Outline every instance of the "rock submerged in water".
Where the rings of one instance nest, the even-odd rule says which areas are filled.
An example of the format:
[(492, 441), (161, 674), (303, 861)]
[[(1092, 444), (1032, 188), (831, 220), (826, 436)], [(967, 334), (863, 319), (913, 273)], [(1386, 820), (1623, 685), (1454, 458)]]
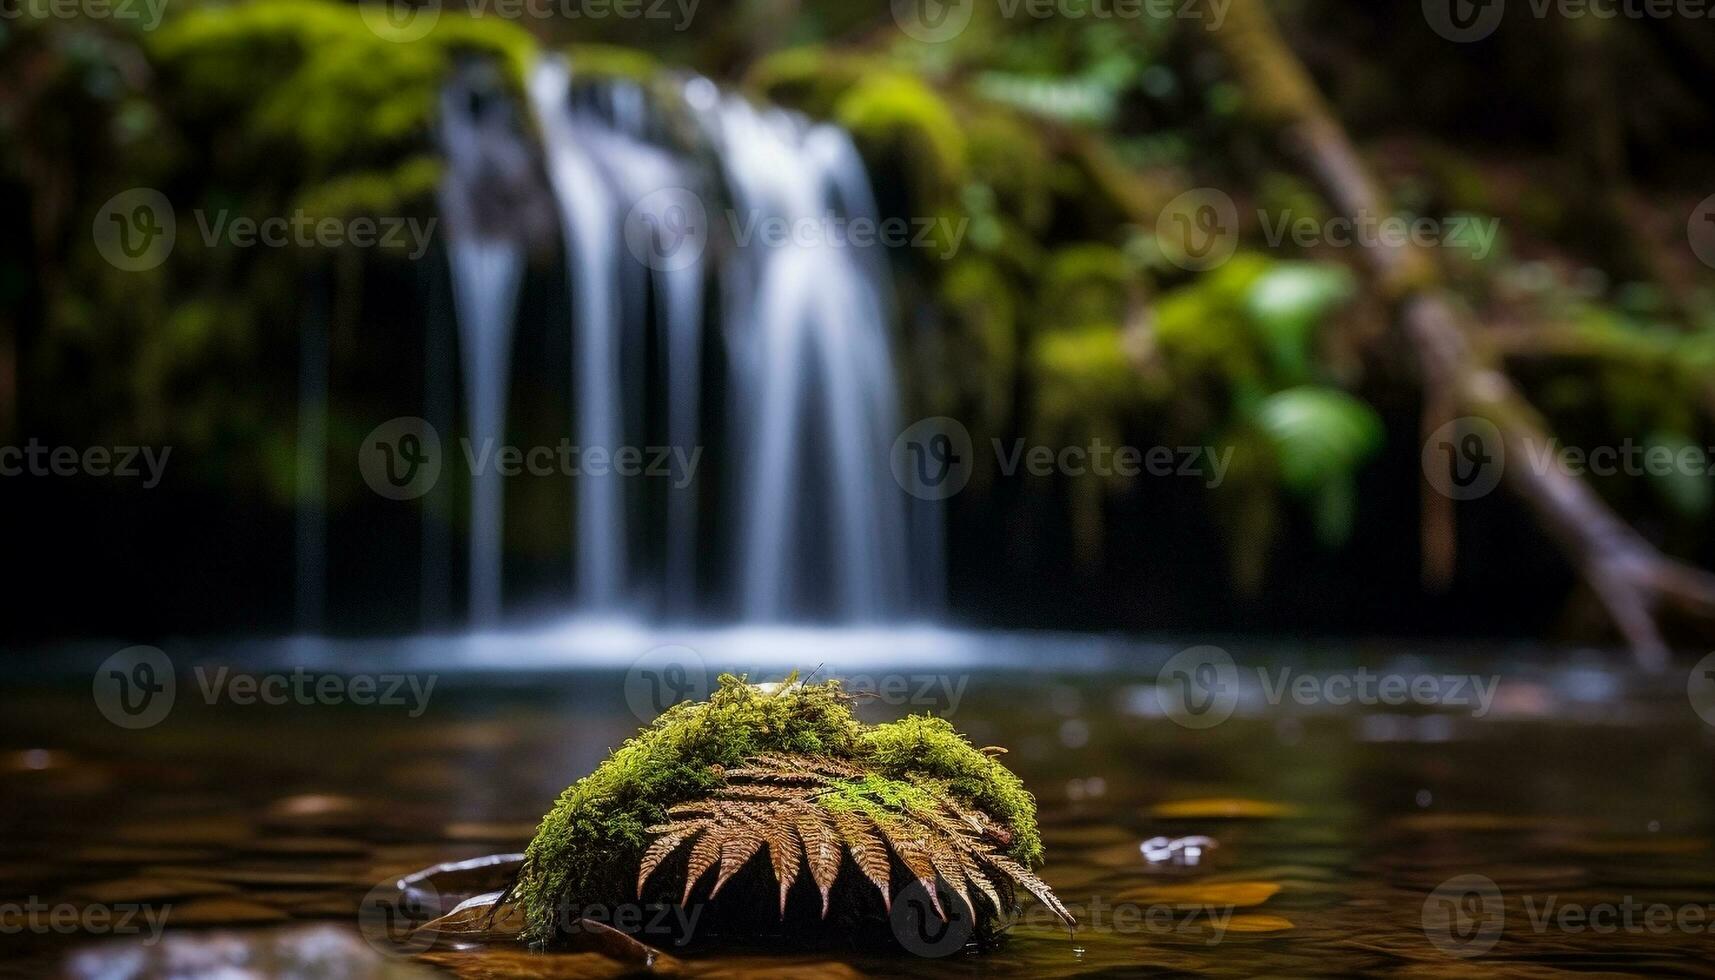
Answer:
[(708, 701), (676, 705), (618, 749), (595, 771), (567, 789), (539, 827), (510, 896), (523, 911), (523, 938), (538, 945), (560, 945), (588, 919), (612, 921), (656, 946), (698, 944), (895, 945), (889, 919), (895, 895), (915, 888), (932, 914), (968, 922), (973, 942), (998, 940), (1014, 913), (1018, 886), (1038, 897), (1072, 926), (1071, 916), (1031, 869), (1043, 857), (1033, 798), (1020, 780), (985, 750), (977, 750), (944, 719), (920, 715), (873, 727), (854, 718), (838, 681), (754, 686), (727, 674)]

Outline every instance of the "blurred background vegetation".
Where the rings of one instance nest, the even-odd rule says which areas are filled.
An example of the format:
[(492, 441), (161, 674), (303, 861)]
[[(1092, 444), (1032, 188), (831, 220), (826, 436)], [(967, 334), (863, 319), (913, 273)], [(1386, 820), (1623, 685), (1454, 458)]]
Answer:
[[(1292, 166), (1198, 20), (1006, 19), (988, 3), (955, 41), (927, 45), (901, 33), (885, 5), (829, 0), (704, 0), (689, 31), (648, 20), (475, 17), (448, 8), (426, 39), (394, 44), (368, 29), (355, 6), (324, 0), (170, 1), (156, 30), (117, 18), (0, 19), (0, 192), (11, 226), (0, 242), (0, 444), (174, 446), (169, 478), (149, 494), (95, 479), (0, 480), (13, 567), (8, 634), (291, 631), (295, 516), (307, 505), (327, 515), (330, 630), (361, 633), (418, 626), (416, 515), (368, 493), (348, 461), (377, 422), (415, 413), (447, 303), (444, 255), (413, 263), (398, 250), (212, 248), (184, 227), (191, 212), (433, 217), (440, 165), (433, 132), (443, 82), (464, 61), (488, 61), (515, 90), (538, 49), (567, 50), (578, 72), (667, 87), (690, 71), (849, 129), (869, 164), (884, 213), (969, 221), (956, 255), (908, 248), (893, 256), (909, 418), (946, 414), (964, 421), (978, 442), (1234, 447), (1227, 480), (1005, 477), (989, 452), (949, 513), (953, 619), (1004, 626), (1603, 639), (1607, 628), (1523, 502), (1501, 493), (1458, 507), (1456, 524), (1436, 525), (1421, 467), (1423, 386), (1388, 297), (1360, 273), (1354, 248), (1272, 246), (1257, 213), (1326, 219), (1335, 208)], [(1475, 346), (1503, 367), (1566, 445), (1715, 446), (1715, 275), (1688, 247), (1686, 220), (1713, 191), (1715, 36), (1699, 25), (1646, 20), (1516, 20), (1479, 44), (1449, 45), (1407, 6), (1283, 0), (1268, 6), (1398, 208), (1410, 216), (1499, 219), (1494, 250), (1437, 249), (1442, 280), (1481, 327)], [(1595, 480), (1601, 498), (1667, 553), (1715, 566), (1711, 477)], [(566, 576), (563, 496), (547, 481), (519, 487), (507, 513), (508, 576), (521, 605), (552, 608)], [(111, 195), (139, 185), (163, 190), (182, 215), (178, 246), (151, 274), (120, 272), (96, 254), (89, 220)], [(1218, 269), (1188, 272), (1162, 252), (1155, 218), (1179, 193), (1216, 186), (1238, 202), (1240, 253)], [(328, 334), (328, 478), (309, 501), (296, 471), (303, 329), (312, 320)], [(525, 377), (512, 397), (518, 427), (559, 434), (557, 394)], [(1426, 573), (1426, 542), (1441, 534), (1458, 554), (1451, 576)], [(523, 336), (524, 350), (553, 352), (553, 338)], [(459, 530), (457, 500), (432, 516)]]

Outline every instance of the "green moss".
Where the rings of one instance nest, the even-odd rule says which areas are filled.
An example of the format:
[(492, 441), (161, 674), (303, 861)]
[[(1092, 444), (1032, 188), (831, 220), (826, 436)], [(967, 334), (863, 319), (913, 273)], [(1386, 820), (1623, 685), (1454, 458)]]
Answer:
[(1043, 233), (1053, 216), (1053, 190), (1049, 181), (1052, 162), (1039, 134), (1013, 113), (988, 110), (977, 113), (964, 123), (970, 172), (973, 180), (990, 189), (994, 199), (993, 210), (1006, 215), (1034, 234)]
[(978, 807), (1008, 826), (1015, 838), (1010, 853), (1026, 865), (1042, 860), (1042, 846), (1035, 819), (1035, 802), (1018, 777), (993, 758), (977, 750), (942, 717), (913, 716), (862, 731), (857, 758), (884, 777), (915, 782), (926, 778), (944, 784), (953, 795)]
[(1015, 775), (975, 748), (942, 719), (912, 717), (890, 724), (868, 727), (854, 718), (837, 682), (805, 685), (791, 678), (766, 690), (725, 674), (708, 702), (678, 704), (610, 755), (596, 771), (567, 789), (541, 824), (526, 853), (526, 862), (515, 892), (528, 920), (527, 939), (547, 943), (555, 938), (556, 910), (581, 903), (626, 901), (632, 897), (638, 863), (650, 837), (645, 828), (665, 821), (667, 807), (707, 794), (720, 783), (717, 767), (733, 767), (760, 753), (783, 752), (836, 757), (860, 763), (874, 775), (845, 787), (835, 805), (850, 807), (903, 807), (927, 801), (925, 786), (933, 785), (1004, 823), (1015, 835), (1010, 854), (1024, 862), (1040, 861), (1042, 850), (1032, 798)]
[(647, 84), (660, 76), (662, 67), (659, 61), (649, 53), (638, 49), (604, 44), (580, 44), (570, 46), (564, 50), (574, 72), (583, 77), (627, 80), (640, 84)]
[[(402, 43), (384, 39), (369, 27), (356, 6), (307, 0), (261, 0), (241, 5), (203, 8), (170, 20), (149, 39), (149, 53), (185, 113), (220, 120), (241, 119), (241, 131), (253, 152), (289, 154), (282, 163), (297, 162), (310, 177), (368, 162), (394, 159), (425, 140), (437, 109), (440, 89), (457, 57), (468, 54), (492, 57), (506, 67), (510, 81), (521, 93), (525, 72), (534, 55), (531, 37), (510, 22), (444, 13), (423, 39)], [(272, 80), (266, 87), (253, 84), (258, 76)]]
[(833, 115), (840, 98), (862, 78), (884, 68), (875, 59), (827, 49), (819, 46), (804, 46), (780, 51), (762, 59), (753, 67), (746, 80), (746, 87), (765, 100), (794, 107), (819, 118)]
[(917, 77), (886, 71), (865, 76), (840, 97), (833, 117), (865, 148), (866, 156), (901, 157), (918, 165), (912, 170), (923, 173), (941, 187), (952, 188), (963, 182), (967, 161), (967, 146), (962, 128), (951, 106)]
[(1057, 250), (1053, 254), (1042, 280), (1038, 317), (1036, 323), (1037, 329), (1079, 328), (1101, 323), (1118, 324), (1126, 318), (1131, 293), (1140, 287), (1139, 275), (1119, 249), (1101, 243), (1082, 243)]

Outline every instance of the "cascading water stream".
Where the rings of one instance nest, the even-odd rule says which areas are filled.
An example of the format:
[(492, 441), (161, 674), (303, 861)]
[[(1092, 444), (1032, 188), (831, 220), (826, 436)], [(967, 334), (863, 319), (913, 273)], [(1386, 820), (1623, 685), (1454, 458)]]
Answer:
[[(883, 260), (846, 241), (839, 228), (877, 220), (862, 162), (845, 132), (785, 112), (761, 109), (730, 95), (715, 106), (709, 131), (733, 196), (733, 234), (739, 239), (728, 313), (738, 430), (734, 435), (741, 462), (741, 609), (748, 620), (782, 619), (804, 600), (803, 586), (821, 577), (835, 590), (831, 607), (842, 619), (872, 619), (906, 610), (907, 572), (904, 496), (889, 475), (886, 459), (899, 426), (886, 303), (890, 289)], [(790, 230), (788, 236), (753, 237), (769, 227)], [(816, 499), (818, 486), (833, 499)]]
[[(524, 250), (518, 241), (485, 232), (474, 208), (475, 192), (467, 185), (486, 165), (486, 157), (497, 150), (497, 136), (507, 121), (492, 110), (460, 111), (454, 90), (443, 99), (442, 142), (449, 159), (449, 176), (440, 189), (440, 204), (453, 230), (447, 246), (462, 368), (468, 433), (476, 453), (486, 459), (504, 442), (515, 313), (524, 271)], [(469, 617), (475, 623), (489, 623), (499, 618), (502, 604), (502, 549), (504, 526), (504, 476), (493, 466), (472, 470), (469, 551)]]
[[(530, 80), (529, 93), (544, 145), (550, 182), (559, 203), (573, 303), (574, 392), (578, 446), (610, 453), (622, 445), (619, 266), (617, 229), (624, 213), (588, 150), (591, 134), (575, 125), (569, 103), (571, 74), (560, 60), (543, 58)], [(582, 476), (578, 482), (574, 526), (575, 572), (579, 603), (596, 608), (614, 605), (620, 599), (625, 575), (626, 522), (619, 476), (609, 473)]]
[[(686, 83), (682, 108), (696, 115), (703, 153), (674, 147), (643, 88), (623, 83), (574, 84), (571, 70), (559, 59), (543, 59), (527, 88), (564, 242), (570, 299), (572, 437), (581, 452), (638, 447), (656, 418), (675, 450), (670, 492), (615, 473), (580, 473), (574, 481), (573, 543), (577, 606), (586, 611), (634, 610), (660, 595), (655, 612), (709, 612), (708, 586), (725, 586), (745, 621), (777, 622), (812, 616), (852, 622), (906, 616), (922, 598), (924, 569), (939, 570), (940, 535), (913, 534), (921, 516), (891, 477), (888, 456), (899, 427), (900, 394), (891, 347), (891, 285), (885, 253), (847, 241), (849, 224), (879, 220), (866, 171), (844, 131), (724, 95), (704, 78)], [(504, 428), (507, 354), (523, 259), (515, 247), (455, 240), (450, 247), (473, 436)], [(473, 522), (473, 610), (498, 608), (498, 552), (477, 544), (478, 534), (498, 548), (499, 489), (473, 483)], [(724, 413), (710, 415), (703, 381), (716, 339), (724, 349)], [(724, 481), (694, 480), (693, 453), (709, 445), (722, 451)], [(719, 582), (698, 583), (699, 555), (714, 548), (732, 573)], [(494, 569), (492, 594), (476, 592), (477, 560)], [(690, 251), (675, 251), (691, 211), (699, 221)], [(698, 525), (702, 500), (719, 500), (716, 527)], [(702, 312), (718, 288), (718, 335)], [(644, 513), (661, 515), (660, 529), (639, 522)], [(672, 236), (668, 254), (653, 252)]]

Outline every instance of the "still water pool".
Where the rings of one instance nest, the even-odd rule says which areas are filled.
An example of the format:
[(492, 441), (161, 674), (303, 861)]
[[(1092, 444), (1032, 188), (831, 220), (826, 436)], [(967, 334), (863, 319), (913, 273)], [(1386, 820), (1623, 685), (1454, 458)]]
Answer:
[[(636, 729), (654, 702), (694, 688), (727, 664), (774, 677), (791, 665), (851, 679), (869, 721), (927, 710), (946, 715), (979, 746), (998, 745), (1040, 801), (1050, 882), (1082, 923), (1072, 936), (1034, 905), (995, 952), (940, 948), (932, 924), (912, 953), (669, 950), (656, 969), (696, 976), (1010, 976), (1701, 976), (1715, 974), (1715, 766), (1715, 707), (1686, 665), (1666, 677), (1643, 677), (1617, 658), (1561, 651), (1230, 648), (1230, 663), (1168, 645), (1082, 638), (923, 633), (822, 635), (806, 631), (767, 637), (684, 636), (695, 655), (655, 652), (635, 662), (636, 637), (594, 634), (353, 644), (208, 644), (173, 649), (173, 705), (147, 727), (121, 728), (96, 666), (115, 648), (48, 652), (23, 657), (0, 693), (0, 912), (8, 953), (0, 971), (21, 976), (618, 976), (648, 969), (612, 944), (550, 954), (452, 935), (423, 950), (359, 920), (366, 896), (421, 868), (520, 851), (552, 799)], [(504, 883), (505, 858), (429, 876), (437, 909)]]

